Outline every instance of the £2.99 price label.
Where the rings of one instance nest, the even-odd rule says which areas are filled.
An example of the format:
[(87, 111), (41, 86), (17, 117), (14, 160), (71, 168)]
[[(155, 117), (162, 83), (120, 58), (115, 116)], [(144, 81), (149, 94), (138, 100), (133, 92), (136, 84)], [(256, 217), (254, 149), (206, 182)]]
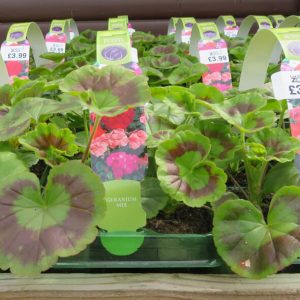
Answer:
[(272, 84), (273, 88), (274, 96), (277, 100), (290, 99), (300, 99), (300, 71), (282, 71), (276, 73), (271, 76)]
[(220, 63), (225, 63), (229, 62), (229, 60), (227, 48), (219, 48), (221, 49), (202, 50), (199, 51), (200, 61), (201, 63), (206, 65)]
[(51, 42), (46, 42), (46, 44), (48, 52), (55, 53), (65, 53), (65, 49), (66, 47), (65, 43)]
[(4, 61), (28, 61), (30, 57), (30, 46), (28, 45), (21, 45), (17, 46), (3, 45), (1, 48), (1, 54)]

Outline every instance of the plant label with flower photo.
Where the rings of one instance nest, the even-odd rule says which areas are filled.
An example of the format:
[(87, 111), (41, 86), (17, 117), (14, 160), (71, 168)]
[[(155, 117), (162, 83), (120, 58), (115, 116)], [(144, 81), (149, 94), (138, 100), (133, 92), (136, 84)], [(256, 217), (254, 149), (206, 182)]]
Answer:
[[(245, 57), (239, 88), (242, 91), (254, 88), (259, 88), (264, 86), (266, 74), (265, 73), (270, 61), (279, 61), (283, 51), (285, 58), (281, 61), (280, 68), (280, 72), (275, 73), (271, 77), (274, 95), (277, 100), (287, 100), (288, 111), (290, 119), (290, 123), (291, 135), (300, 140), (300, 53), (300, 33), (299, 28), (278, 28), (258, 32), (253, 38), (248, 50), (247, 56)], [(256, 68), (252, 67), (254, 59), (256, 62)], [(275, 52), (276, 57), (273, 56)], [(297, 165), (298, 170), (300, 169)]]
[(45, 40), (46, 41), (46, 45), (48, 52), (55, 53), (65, 53), (67, 40), (67, 33), (70, 34), (68, 29), (67, 26), (67, 21), (65, 20), (53, 20), (51, 24), (49, 33), (47, 33)]
[(33, 22), (26, 23), (20, 23), (11, 25), (7, 34), (6, 40), (2, 43), (1, 48), (1, 54), (6, 65), (7, 70), (11, 81), (16, 77), (23, 79), (27, 79), (29, 75), (30, 49), (34, 48), (33, 55), (36, 66), (39, 66), (48, 61), (40, 57), (40, 55), (47, 52), (43, 36), (41, 31), (37, 24)]
[[(113, 116), (102, 116), (98, 126), (94, 128), (97, 117), (93, 112), (90, 116), (90, 122), (91, 130), (94, 134), (90, 148), (92, 168), (100, 177), (105, 184), (106, 192), (107, 213), (100, 221), (100, 227), (111, 233), (121, 232), (134, 233), (146, 224), (146, 214), (142, 207), (141, 198), (141, 186), (140, 181), (144, 180), (148, 164), (148, 158), (146, 146), (146, 141), (147, 137), (145, 124), (146, 119), (143, 107), (133, 107), (120, 114)], [(97, 39), (97, 61), (100, 66), (115, 64), (120, 64), (136, 73), (132, 76), (138, 76), (136, 59), (132, 58), (132, 49), (130, 45), (130, 38), (127, 30), (113, 30), (115, 31), (98, 32)], [(128, 249), (121, 238), (119, 239), (101, 236), (101, 241), (104, 247), (111, 253), (117, 255), (128, 255), (134, 253), (140, 247), (143, 242), (143, 237), (139, 237), (131, 240), (132, 247)], [(122, 85), (122, 78), (119, 83), (116, 78), (114, 86)], [(131, 95), (135, 97), (134, 93), (139, 92), (134, 89)], [(121, 87), (122, 90), (127, 87)]]
[(190, 42), (192, 31), (193, 26), (196, 22), (197, 21), (193, 18), (187, 17), (189, 18), (181, 18), (177, 21), (176, 26), (176, 34), (175, 32), (176, 42), (179, 43), (184, 43), (189, 44)]
[(230, 38), (236, 38), (237, 35), (239, 30), (239, 26), (238, 26), (234, 17), (230, 15), (225, 15), (227, 16), (219, 16), (216, 22), (218, 29), (220, 33), (224, 33), (224, 35)]
[(273, 92), (275, 97), (277, 100), (292, 99), (299, 99), (300, 97), (300, 71), (281, 71), (272, 75), (271, 79), (272, 79)]
[(232, 88), (232, 81), (230, 69), (230, 65), (227, 46), (225, 40), (221, 39), (216, 25), (210, 21), (206, 23), (195, 24), (193, 28), (190, 46), (190, 54), (197, 57), (201, 63), (208, 67), (208, 71), (202, 75), (202, 80), (204, 84), (213, 86), (217, 88), (222, 92), (228, 90)]

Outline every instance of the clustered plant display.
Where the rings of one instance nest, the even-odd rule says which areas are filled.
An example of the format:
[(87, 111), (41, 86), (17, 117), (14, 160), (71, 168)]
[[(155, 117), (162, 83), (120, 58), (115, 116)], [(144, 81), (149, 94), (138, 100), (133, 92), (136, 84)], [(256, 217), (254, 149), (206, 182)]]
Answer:
[[(133, 44), (138, 50), (144, 75), (136, 77), (132, 71), (119, 66), (95, 67), (95, 31), (85, 31), (71, 41), (65, 54), (44, 54), (43, 57), (52, 60), (51, 66), (34, 68), (33, 62), (29, 80), (15, 79), (14, 84), (0, 87), (0, 171), (2, 175), (0, 185), (0, 268), (18, 274), (35, 274), (50, 268), (59, 258), (77, 254), (95, 239), (98, 234), (98, 219), (105, 213), (104, 188), (99, 177), (90, 170), (89, 151), (106, 156), (107, 149), (91, 149), (92, 138), (98, 134), (97, 130), (101, 117), (106, 116), (106, 124), (117, 115), (138, 106), (146, 104), (149, 165), (146, 178), (141, 182), (143, 206), (149, 219), (154, 218), (162, 210), (175, 210), (181, 204), (191, 207), (203, 207), (213, 213), (213, 238), (219, 254), (234, 272), (246, 277), (261, 278), (274, 273), (294, 262), (300, 254), (299, 228), (300, 224), (300, 190), (297, 186), (300, 180), (293, 162), (296, 153), (300, 151), (300, 142), (291, 137), (285, 122), (287, 115), (287, 101), (278, 102), (273, 99), (268, 90), (255, 90), (241, 93), (234, 89), (224, 94), (214, 88), (200, 83), (201, 75), (208, 69), (188, 53), (188, 47), (184, 44), (176, 45), (172, 36), (162, 36), (156, 37), (149, 33), (135, 32), (133, 36)], [(238, 82), (242, 63), (248, 42), (228, 39), (234, 85)], [(145, 136), (135, 136), (116, 141), (117, 145), (130, 148), (134, 151)], [(120, 174), (117, 166), (114, 174), (117, 179)], [(278, 66), (273, 66), (269, 70), (270, 75)], [(89, 116), (91, 112), (92, 118), (91, 134)], [(120, 134), (113, 139), (125, 138)]]

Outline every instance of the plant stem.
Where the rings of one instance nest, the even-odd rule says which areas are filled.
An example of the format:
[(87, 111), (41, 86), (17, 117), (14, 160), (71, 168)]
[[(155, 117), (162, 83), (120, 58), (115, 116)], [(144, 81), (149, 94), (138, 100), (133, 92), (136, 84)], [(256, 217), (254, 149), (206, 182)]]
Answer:
[(227, 172), (228, 175), (233, 182), (239, 189), (242, 192), (246, 199), (249, 199), (249, 196), (244, 189), (238, 182), (230, 172)]
[(89, 114), (88, 110), (84, 110), (83, 114), (84, 124), (85, 133), (86, 137), (86, 141), (90, 140), (89, 139), (89, 127), (88, 122)]
[(281, 111), (280, 116), (280, 118), (278, 124), (279, 127), (285, 129), (285, 125), (284, 120), (285, 111)]
[(95, 134), (100, 122), (101, 117), (97, 115), (96, 118), (95, 122), (93, 126), (93, 130), (89, 138), (89, 140), (86, 148), (82, 158), (81, 162), (84, 163), (88, 156), (91, 144)]

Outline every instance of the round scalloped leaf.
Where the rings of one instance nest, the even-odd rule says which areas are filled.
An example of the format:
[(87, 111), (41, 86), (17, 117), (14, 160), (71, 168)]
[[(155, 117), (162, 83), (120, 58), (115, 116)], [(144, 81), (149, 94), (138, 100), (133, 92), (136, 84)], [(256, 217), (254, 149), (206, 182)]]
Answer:
[(152, 58), (151, 61), (152, 66), (159, 69), (170, 69), (174, 68), (180, 64), (180, 58), (178, 55), (172, 54), (168, 54), (163, 56), (162, 56), (159, 58)]
[(223, 122), (211, 121), (207, 120), (200, 123), (200, 129), (202, 133), (210, 139), (211, 145), (211, 150), (209, 154), (209, 159), (212, 159), (217, 165), (221, 167), (225, 167), (229, 162), (233, 160), (235, 153), (239, 147), (239, 141), (238, 137), (232, 135), (231, 126)]
[(154, 47), (149, 50), (150, 54), (154, 56), (163, 56), (167, 54), (175, 54), (177, 51), (177, 47), (174, 45), (171, 44), (167, 45), (159, 45)]
[(214, 217), (214, 224), (213, 235), (215, 244), (220, 255), (231, 268), (235, 272), (242, 276), (252, 278), (262, 278), (275, 273), (291, 264), (300, 256), (300, 187), (289, 186), (281, 189), (275, 194), (271, 202), (266, 223), (262, 214), (252, 203), (244, 200), (231, 200), (224, 203), (216, 209)]
[(13, 179), (16, 174), (18, 174), (23, 173), (28, 171), (28, 170), (23, 162), (24, 161), (19, 160), (16, 154), (11, 152), (0, 152), (0, 170), (2, 175), (1, 177), (0, 186), (5, 186), (5, 181), (12, 177)]
[(283, 129), (279, 128), (274, 128), (270, 129), (266, 128), (254, 134), (248, 141), (263, 145), (266, 151), (265, 155), (263, 156), (266, 161), (276, 160), (282, 163), (294, 160), (296, 152), (300, 150), (300, 141), (288, 135)]
[(169, 196), (164, 193), (160, 186), (159, 180), (155, 178), (147, 178), (141, 182), (141, 194), (142, 206), (146, 213), (148, 219), (155, 217), (159, 212), (159, 211), (165, 207), (169, 199)]
[(265, 177), (263, 185), (263, 193), (265, 194), (274, 193), (281, 188), (285, 186), (293, 185), (296, 186), (300, 186), (300, 177), (299, 172), (296, 167), (294, 162), (288, 162), (286, 163), (279, 163), (272, 167)]
[(60, 85), (60, 89), (64, 92), (70, 93), (71, 95), (78, 96), (81, 101), (86, 106), (93, 112), (100, 115), (117, 115), (131, 107), (144, 105), (145, 103), (149, 101), (151, 96), (147, 82), (147, 78), (143, 75), (137, 76), (133, 71), (129, 70), (122, 66), (107, 66), (100, 69), (91, 65), (87, 65), (68, 74), (64, 79)]
[(273, 126), (276, 120), (276, 117), (274, 113), (270, 111), (258, 111), (266, 105), (266, 101), (263, 97), (256, 93), (248, 93), (246, 94), (242, 94), (228, 100), (227, 100), (222, 103), (212, 104), (199, 100), (199, 102), (205, 107), (211, 109), (228, 122), (236, 127), (240, 130), (244, 132), (250, 133), (258, 131), (264, 128), (271, 127)]
[(81, 106), (74, 99), (68, 100), (58, 101), (49, 99), (41, 98), (25, 98), (12, 107), (6, 115), (0, 118), (0, 141), (4, 141), (23, 133), (30, 125), (31, 118), (38, 121), (41, 116), (56, 113), (63, 113), (72, 111), (77, 110)]
[(194, 64), (190, 67), (183, 65), (180, 66), (172, 71), (168, 78), (170, 84), (175, 85), (180, 85), (185, 83), (189, 84), (197, 82), (200, 80), (202, 75), (208, 70), (206, 66), (200, 63), (195, 63), (197, 64)]
[(67, 128), (60, 129), (56, 125), (52, 124), (41, 123), (34, 130), (29, 132), (20, 138), (19, 137), (19, 142), (26, 148), (35, 152), (42, 159), (48, 164), (53, 165), (66, 160), (64, 156), (68, 156), (71, 157), (78, 152), (78, 148), (75, 142), (75, 137), (71, 131)]
[(158, 166), (157, 175), (161, 185), (162, 189), (172, 197), (178, 201), (182, 201), (192, 207), (200, 207), (206, 203), (218, 200), (225, 191), (226, 174), (212, 163), (204, 160), (210, 151), (210, 144), (209, 139), (198, 133), (187, 131), (180, 131), (174, 138), (161, 143), (156, 152), (156, 162)]
[[(222, 92), (221, 92), (216, 88), (212, 86), (208, 86), (202, 83), (197, 83), (190, 86), (189, 90), (196, 98), (197, 99), (204, 101), (211, 104), (222, 103), (224, 100), (224, 96)], [(200, 117), (202, 120), (219, 118), (219, 115), (218, 115), (213, 111), (209, 108), (197, 104), (196, 109), (200, 114)]]
[[(34, 275), (46, 270), (54, 264), (59, 257), (65, 257), (77, 254), (86, 248), (98, 235), (97, 222), (105, 210), (104, 193), (104, 188), (98, 176), (92, 172), (90, 168), (77, 161), (70, 161), (52, 169), (49, 176), (45, 191), (41, 193), (39, 181), (34, 174), (27, 172), (19, 173), (5, 181), (5, 185), (0, 188), (0, 267), (4, 270), (10, 269), (12, 273), (23, 275)], [(5, 171), (0, 165), (1, 175)]]

